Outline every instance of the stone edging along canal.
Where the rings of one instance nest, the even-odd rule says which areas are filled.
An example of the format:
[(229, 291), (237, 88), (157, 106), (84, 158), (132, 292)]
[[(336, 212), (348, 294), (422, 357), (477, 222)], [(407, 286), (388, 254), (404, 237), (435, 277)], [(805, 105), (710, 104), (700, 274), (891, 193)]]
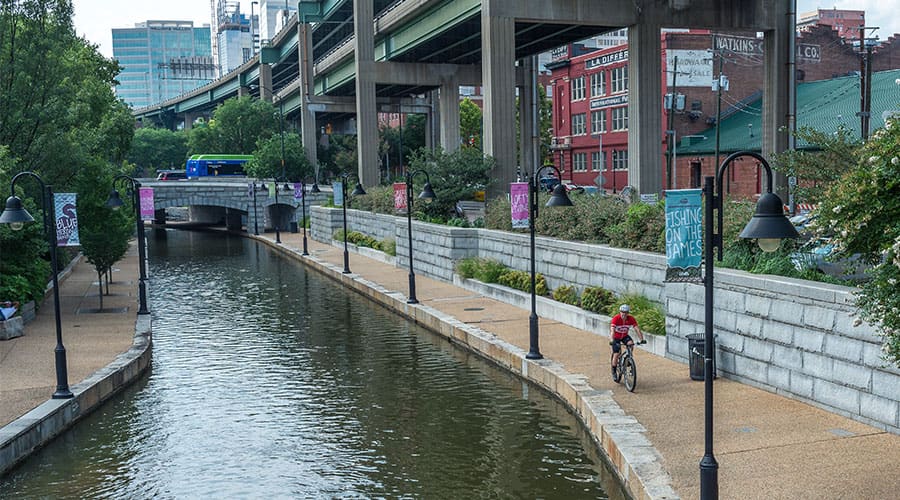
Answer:
[(68, 399), (50, 399), (0, 429), (0, 476), (73, 425), (79, 420), (93, 411), (108, 399), (141, 377), (150, 365), (152, 348), (150, 315), (137, 315), (132, 347), (127, 351), (119, 355), (111, 363), (70, 388), (75, 397)]
[(520, 377), (543, 388), (569, 408), (582, 424), (605, 455), (627, 492), (635, 499), (679, 499), (672, 486), (670, 476), (663, 466), (661, 456), (646, 436), (644, 427), (633, 417), (625, 413), (612, 397), (611, 391), (594, 389), (583, 374), (570, 374), (558, 363), (548, 359), (538, 360), (526, 360), (526, 351), (492, 334), (423, 304), (407, 304), (405, 294), (389, 290), (354, 273), (344, 275), (340, 267), (311, 256), (301, 256), (300, 251), (276, 244), (266, 238), (250, 236), (370, 299), (498, 365)]

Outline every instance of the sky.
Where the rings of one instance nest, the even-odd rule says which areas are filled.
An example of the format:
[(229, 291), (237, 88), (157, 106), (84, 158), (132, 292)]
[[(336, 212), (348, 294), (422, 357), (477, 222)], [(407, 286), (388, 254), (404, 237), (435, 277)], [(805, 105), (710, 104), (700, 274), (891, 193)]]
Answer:
[[(197, 27), (211, 22), (210, 0), (74, 0), (76, 32), (99, 46), (102, 54), (112, 57), (111, 29), (133, 27), (135, 23), (150, 20), (186, 20), (193, 21)], [(900, 33), (900, 9), (893, 0), (840, 0), (824, 3), (817, 0), (797, 0), (797, 14), (815, 10), (819, 8), (826, 9), (833, 8), (866, 11), (866, 25), (880, 27), (875, 33), (882, 41), (895, 33)], [(250, 14), (250, 0), (240, 0), (242, 12)]]

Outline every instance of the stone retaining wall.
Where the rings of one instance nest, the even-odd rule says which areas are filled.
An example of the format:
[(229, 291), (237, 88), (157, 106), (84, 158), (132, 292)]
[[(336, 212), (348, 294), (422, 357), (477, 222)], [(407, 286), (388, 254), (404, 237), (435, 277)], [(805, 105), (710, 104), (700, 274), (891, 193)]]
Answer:
[[(880, 355), (881, 341), (869, 324), (853, 325), (852, 288), (765, 275), (757, 275), (731, 270), (716, 270), (715, 279), (714, 318), (717, 337), (717, 373), (774, 392), (790, 396), (843, 415), (900, 434), (900, 368), (886, 366)], [(538, 237), (536, 241), (536, 270), (544, 275), (551, 289), (567, 283), (580, 288), (597, 285), (617, 293), (638, 293), (666, 306), (668, 335), (665, 356), (685, 362), (689, 359), (686, 335), (703, 332), (704, 310), (704, 287), (700, 284), (664, 283), (665, 257), (658, 254)], [(413, 221), (414, 266), (417, 273), (452, 282), (455, 261), (468, 257), (493, 258), (514, 269), (529, 270), (530, 259), (528, 234), (478, 229), (449, 227)], [(397, 244), (397, 266), (408, 267), (407, 218), (348, 210), (348, 228), (379, 238), (394, 233)], [(312, 207), (313, 238), (327, 242), (342, 222), (341, 210)]]

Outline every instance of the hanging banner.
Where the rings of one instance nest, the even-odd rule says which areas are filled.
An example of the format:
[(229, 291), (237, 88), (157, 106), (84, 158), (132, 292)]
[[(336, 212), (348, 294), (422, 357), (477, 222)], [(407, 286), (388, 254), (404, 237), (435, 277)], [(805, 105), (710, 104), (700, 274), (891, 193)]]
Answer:
[(255, 194), (255, 183), (249, 183), (248, 186), (248, 198), (253, 198)]
[(334, 182), (332, 186), (333, 186), (333, 190), (334, 206), (338, 207), (343, 206), (343, 191), (342, 182)]
[(56, 228), (57, 246), (80, 246), (76, 208), (76, 193), (55, 193), (54, 197)]
[(304, 195), (304, 183), (293, 183), (294, 196), (294, 200), (298, 202), (303, 201)]
[(515, 182), (510, 184), (511, 219), (513, 228), (529, 228), (529, 192), (530, 184), (526, 182)]
[(273, 199), (276, 195), (277, 183), (273, 181), (273, 182), (267, 185), (268, 191), (268, 197)]
[(701, 267), (703, 255), (702, 204), (702, 189), (666, 190), (666, 199), (665, 230), (667, 267), (665, 281), (682, 282), (702, 282)]
[(139, 191), (140, 217), (141, 221), (154, 220), (155, 210), (153, 188), (147, 187), (141, 187)]
[(405, 212), (407, 208), (407, 186), (405, 182), (397, 182), (393, 183), (394, 197), (394, 206), (397, 211), (401, 212)]

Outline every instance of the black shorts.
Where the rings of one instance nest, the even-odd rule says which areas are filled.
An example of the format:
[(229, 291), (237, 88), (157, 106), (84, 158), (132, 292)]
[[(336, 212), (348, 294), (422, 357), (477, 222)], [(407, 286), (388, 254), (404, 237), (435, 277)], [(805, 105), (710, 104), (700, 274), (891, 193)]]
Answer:
[(612, 349), (614, 353), (619, 353), (621, 348), (622, 344), (628, 345), (634, 343), (633, 338), (632, 340), (630, 336), (626, 336), (620, 339), (615, 339), (612, 345)]

